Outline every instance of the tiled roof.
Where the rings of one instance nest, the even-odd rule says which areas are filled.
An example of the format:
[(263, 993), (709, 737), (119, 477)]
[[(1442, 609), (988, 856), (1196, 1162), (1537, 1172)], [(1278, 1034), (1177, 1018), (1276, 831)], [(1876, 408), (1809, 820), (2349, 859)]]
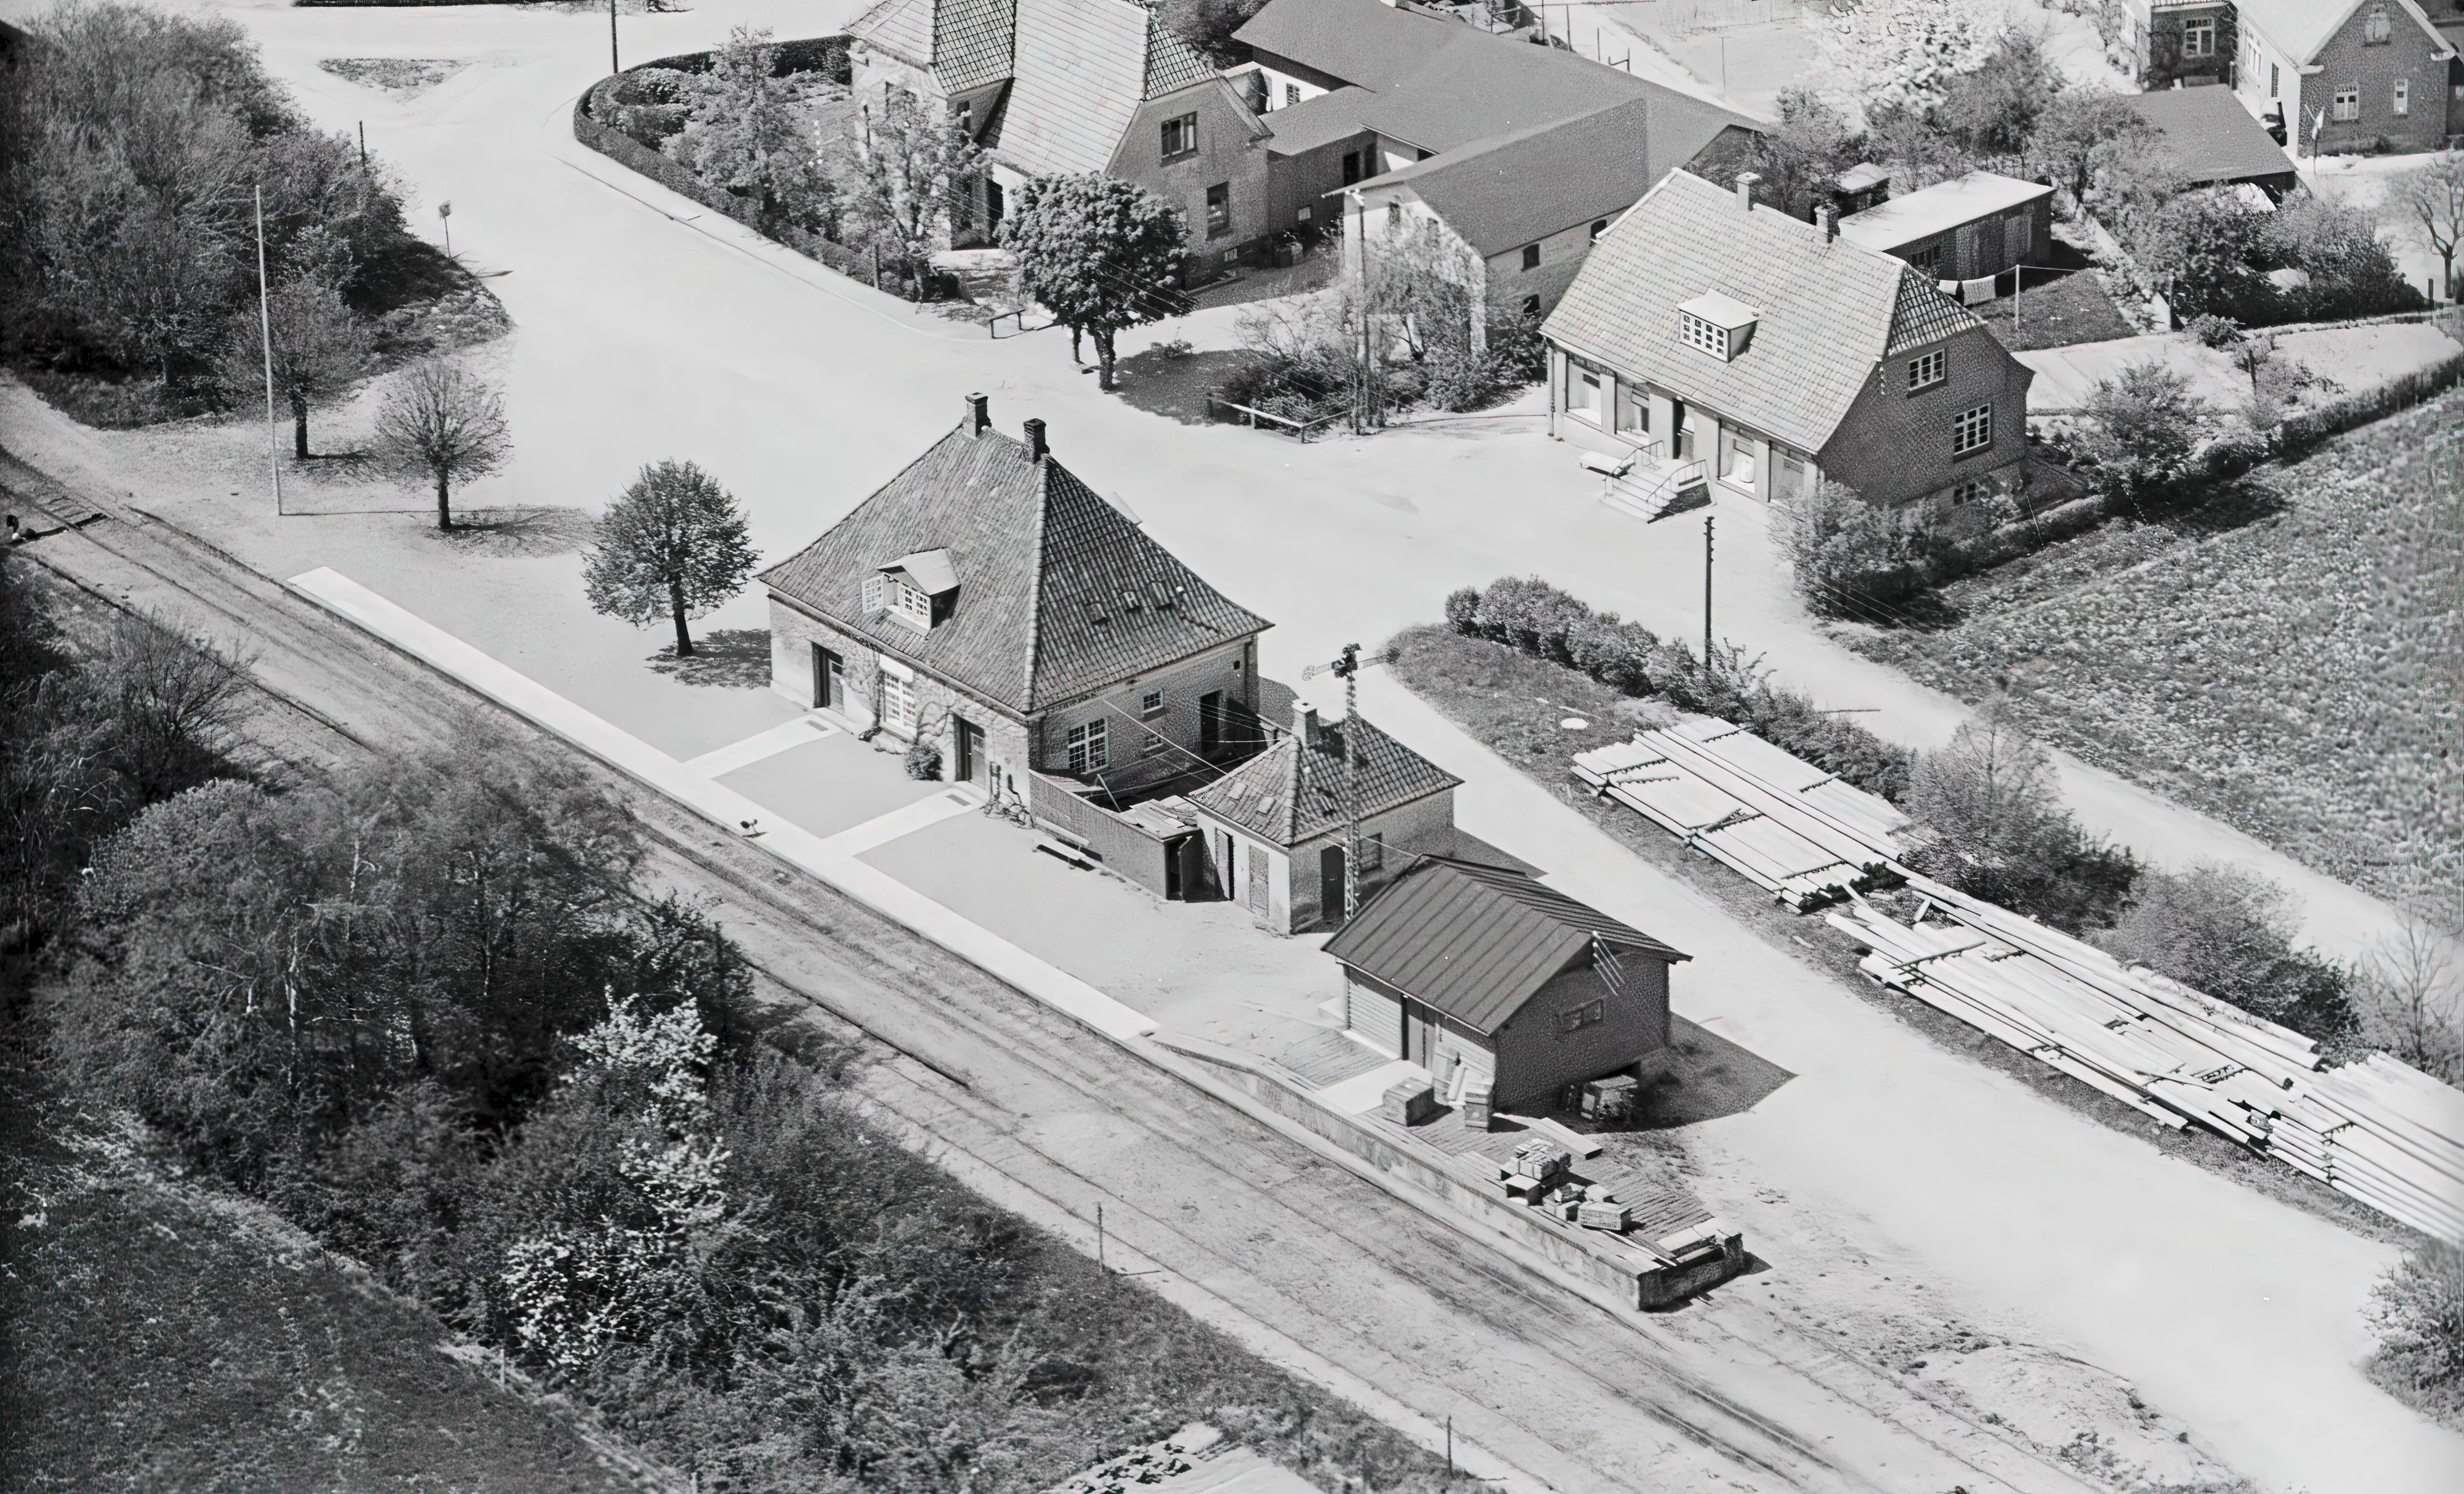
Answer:
[(2228, 86), (2209, 85), (2122, 96), (2128, 105), (2164, 133), (2159, 147), (2180, 180), (2194, 186), (2233, 183), (2293, 174), (2295, 165)]
[[(1186, 795), (1190, 802), (1215, 818), (1288, 848), (1343, 824), (1345, 722), (1336, 720), (1321, 723), (1314, 746), (1289, 734), (1223, 777)], [(1361, 718), (1349, 729), (1358, 741), (1359, 810), (1364, 819), (1456, 785), (1462, 781)]]
[(939, 0), (935, 10), (932, 64), (944, 91), (954, 94), (1011, 77), (1017, 0)]
[[(1745, 212), (1734, 192), (1680, 170), (1661, 182), (1595, 244), (1565, 297), (1544, 324), (1544, 336), (1584, 358), (1642, 380), (1809, 453), (1820, 453), (1881, 357), (1907, 341), (1901, 329), (1946, 337), (1983, 325), (1902, 261), (1841, 240), (1826, 240), (1818, 229), (1764, 205)], [(1713, 290), (1758, 308), (1762, 315), (1743, 353), (1726, 362), (1683, 342), (1678, 305)]]
[(1882, 203), (1839, 220), (1839, 236), (1860, 245), (1886, 253), (2053, 194), (2051, 186), (1981, 171), (1970, 172)]
[(1152, 11), (1150, 14), (1143, 99), (1153, 99), (1202, 81), (1216, 75), (1213, 63), (1165, 25)]
[[(1492, 141), (1475, 142), (1372, 180), (1376, 185), (1408, 185), (1452, 230), (1485, 256), (1501, 253), (1569, 227), (1616, 215), (1633, 205), (1651, 186), (1719, 134), (1660, 127), (1668, 111), (1659, 98), (1642, 96), (1581, 117), (1537, 125)], [(1693, 147), (1675, 161), (1663, 160), (1663, 150)], [(1726, 116), (1727, 121), (1753, 129), (1743, 117)], [(1681, 116), (1685, 124), (1700, 123), (1701, 115)]]
[[(775, 592), (926, 670), (1023, 714), (1040, 711), (1270, 626), (1215, 590), (1055, 460), (1031, 461), (1022, 443), (993, 431), (974, 435), (963, 424), (803, 550), (763, 573), (760, 580)], [(951, 616), (926, 633), (863, 606), (863, 581), (872, 572), (916, 551), (946, 550), (959, 584)]]
[(1441, 858), (1424, 858), (1372, 899), (1325, 947), (1327, 954), (1485, 1034), (1491, 1033), (1597, 938), (1619, 951), (1674, 962), (1689, 956), (1516, 870)]
[(919, 67), (929, 67), (933, 61), (935, 35), (935, 0), (882, 0), (847, 26), (847, 34), (871, 46), (892, 54)]

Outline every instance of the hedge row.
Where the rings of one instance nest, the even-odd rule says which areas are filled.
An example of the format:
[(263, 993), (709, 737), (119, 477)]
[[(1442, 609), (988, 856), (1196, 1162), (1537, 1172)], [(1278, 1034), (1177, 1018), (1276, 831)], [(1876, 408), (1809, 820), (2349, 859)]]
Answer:
[(1898, 803), (1906, 797), (1914, 755), (1839, 715), (1824, 713), (1799, 692), (1775, 686), (1737, 651), (1716, 649), (1708, 662), (1697, 658), (1682, 642), (1663, 640), (1645, 626), (1599, 611), (1536, 578), (1503, 578), (1484, 589), (1463, 588), (1446, 598), (1447, 624), (1460, 633), (1491, 639), (1531, 656), (1580, 670), (1601, 684), (1633, 696), (1659, 696), (1683, 710), (1722, 717), (1861, 788)]

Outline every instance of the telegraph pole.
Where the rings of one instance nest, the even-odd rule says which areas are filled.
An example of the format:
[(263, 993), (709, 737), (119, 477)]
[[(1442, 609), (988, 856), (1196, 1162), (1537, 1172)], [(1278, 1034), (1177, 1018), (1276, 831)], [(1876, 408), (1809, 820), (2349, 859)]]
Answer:
[(1704, 641), (1703, 664), (1707, 674), (1711, 662), (1713, 641), (1712, 608), (1713, 516), (1706, 514), (1705, 527)]
[(1344, 921), (1347, 925), (1358, 911), (1359, 816), (1356, 687), (1359, 649), (1357, 644), (1347, 644), (1331, 669), (1344, 681), (1346, 695), (1343, 732), (1345, 834), (1344, 862)]
[(617, 13), (616, 0), (608, 0), (608, 5), (611, 76), (622, 72), (618, 53)]
[(254, 190), (254, 208), (258, 273), (260, 292), (260, 327), (264, 361), (270, 471), (276, 516), (281, 516), (283, 510), (279, 474), (278, 438), (275, 408), (275, 385), (271, 353), (270, 291), (267, 272), (262, 208), (262, 188), (260, 184)]

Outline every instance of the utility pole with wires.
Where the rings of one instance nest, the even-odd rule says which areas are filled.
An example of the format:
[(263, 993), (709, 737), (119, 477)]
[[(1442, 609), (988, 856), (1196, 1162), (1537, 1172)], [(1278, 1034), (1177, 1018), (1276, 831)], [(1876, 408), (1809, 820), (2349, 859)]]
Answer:
[(1713, 557), (1713, 516), (1706, 514), (1705, 526), (1704, 641), (1703, 661), (1706, 675), (1711, 664), (1713, 642), (1712, 603)]
[(260, 327), (264, 364), (269, 450), (269, 463), (275, 515), (281, 517), (283, 509), (280, 482), (279, 451), (275, 376), (271, 349), (270, 288), (267, 267), (262, 205), (262, 188), (260, 184), (254, 189), (254, 210), (257, 265), (260, 294)]
[(1347, 925), (1358, 911), (1359, 814), (1356, 685), (1359, 647), (1347, 643), (1331, 670), (1345, 684), (1345, 712), (1341, 745), (1344, 760), (1345, 834), (1344, 868), (1344, 917)]
[(618, 52), (617, 9), (616, 0), (608, 0), (608, 5), (611, 76), (622, 72)]

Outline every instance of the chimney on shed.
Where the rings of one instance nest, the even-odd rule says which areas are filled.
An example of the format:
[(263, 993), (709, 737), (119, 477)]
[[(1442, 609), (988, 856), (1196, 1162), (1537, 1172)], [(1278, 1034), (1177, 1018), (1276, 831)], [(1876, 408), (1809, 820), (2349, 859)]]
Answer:
[(1815, 222), (1823, 239), (1827, 242), (1836, 239), (1837, 235), (1837, 215), (1836, 208), (1826, 203), (1815, 206)]
[(1761, 179), (1760, 174), (1750, 171), (1743, 171), (1734, 178), (1741, 210), (1749, 212), (1754, 203), (1753, 187)]
[(982, 393), (972, 393), (965, 399), (969, 413), (970, 435), (979, 437), (990, 428), (988, 396)]
[(1048, 453), (1045, 432), (1045, 424), (1041, 418), (1029, 418), (1023, 423), (1023, 430), (1029, 458), (1032, 462), (1043, 463)]
[(1319, 735), (1319, 714), (1314, 706), (1296, 700), (1293, 707), (1293, 735), (1304, 747), (1315, 747)]

